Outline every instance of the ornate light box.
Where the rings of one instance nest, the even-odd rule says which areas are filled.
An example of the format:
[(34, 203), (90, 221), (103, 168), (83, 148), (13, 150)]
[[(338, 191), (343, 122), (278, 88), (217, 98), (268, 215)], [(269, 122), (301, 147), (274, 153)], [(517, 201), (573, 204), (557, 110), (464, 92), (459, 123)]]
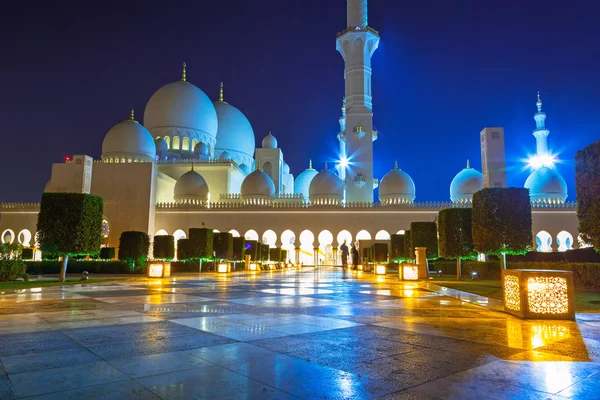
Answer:
[(257, 271), (258, 269), (258, 267), (256, 263), (250, 263), (249, 266), (249, 271)]
[(503, 290), (505, 311), (521, 318), (530, 319), (575, 319), (573, 275), (571, 271), (551, 270), (513, 269), (515, 270), (503, 270)]
[(219, 263), (217, 267), (217, 272), (220, 273), (225, 273), (229, 272), (229, 264), (227, 263)]
[(401, 268), (399, 268), (401, 275), (401, 280), (404, 280), (415, 281), (419, 279), (419, 269), (417, 264), (401, 264)]
[(378, 275), (385, 275), (386, 273), (386, 266), (384, 265), (376, 265), (375, 268), (375, 274)]
[(162, 261), (153, 261), (148, 264), (147, 273), (148, 278), (166, 278), (170, 277), (171, 271), (171, 263)]

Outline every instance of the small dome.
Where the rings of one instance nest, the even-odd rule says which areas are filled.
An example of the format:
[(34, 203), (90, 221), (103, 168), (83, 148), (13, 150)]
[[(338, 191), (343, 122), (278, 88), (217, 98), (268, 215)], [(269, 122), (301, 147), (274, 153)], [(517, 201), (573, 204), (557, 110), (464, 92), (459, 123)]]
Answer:
[(404, 203), (412, 203), (414, 200), (416, 191), (414, 182), (408, 174), (400, 169), (396, 163), (394, 168), (383, 177), (379, 185), (379, 201), (385, 204)]
[(310, 197), (309, 189), (311, 183), (313, 179), (318, 173), (315, 169), (312, 168), (312, 162), (310, 161), (309, 168), (304, 171), (297, 176), (294, 183), (294, 194), (301, 194), (304, 198), (305, 201), (309, 201)]
[(233, 156), (238, 155), (242, 161), (247, 161), (253, 157), (256, 144), (255, 139), (254, 132), (250, 123), (244, 114), (235, 107), (223, 101), (216, 101), (214, 104), (218, 119), (218, 128), (215, 149), (215, 154), (218, 154), (226, 149)]
[(164, 153), (168, 152), (168, 146), (166, 142), (163, 138), (159, 138), (155, 140), (156, 152), (157, 154)]
[(157, 90), (151, 97), (146, 106), (144, 116), (144, 125), (151, 131), (155, 128), (174, 128), (183, 130), (188, 129), (196, 131), (200, 133), (204, 133), (216, 139), (218, 124), (217, 114), (213, 104), (206, 94), (201, 89), (186, 81), (182, 80), (176, 82), (170, 83)]
[(243, 162), (240, 166), (239, 164), (240, 169), (247, 175), (249, 174), (250, 170), (248, 166), (244, 163)]
[(132, 110), (130, 119), (119, 123), (109, 130), (104, 139), (102, 146), (102, 159), (110, 157), (123, 158), (142, 161), (155, 161), (156, 153), (156, 146), (153, 137), (144, 126), (135, 121)]
[(243, 200), (250, 199), (271, 199), (275, 194), (275, 187), (271, 178), (264, 172), (259, 170), (255, 170), (244, 179), (241, 186), (241, 196)]
[(282, 168), (283, 170), (283, 174), (289, 174), (290, 172), (290, 168), (288, 164), (284, 161), (283, 164)]
[(231, 156), (226, 150), (222, 152), (219, 157), (219, 161), (226, 162), (224, 161), (229, 161), (231, 160)]
[(278, 148), (278, 144), (277, 139), (273, 136), (271, 132), (269, 130), (269, 134), (262, 140), (262, 148), (274, 148), (272, 149)]
[(181, 176), (177, 181), (174, 188), (174, 198), (177, 203), (194, 202), (204, 203), (208, 200), (209, 188), (204, 178), (192, 169)]
[(541, 167), (532, 173), (527, 179), (524, 186), (525, 188), (529, 189), (531, 202), (564, 202), (568, 196), (566, 183), (564, 179), (556, 169), (547, 167)]
[(343, 181), (334, 173), (329, 169), (325, 163), (325, 167), (322, 171), (315, 175), (310, 184), (309, 189), (310, 202), (319, 202), (322, 200), (333, 200), (340, 203), (343, 199)]
[(483, 187), (483, 177), (480, 172), (472, 168), (467, 163), (467, 168), (464, 169), (457, 174), (452, 181), (450, 187), (450, 197), (452, 202), (460, 202), (471, 201), (474, 193), (482, 189)]
[(194, 152), (200, 155), (207, 155), (209, 154), (209, 150), (208, 145), (207, 145), (203, 142), (198, 142), (195, 147), (194, 150)]

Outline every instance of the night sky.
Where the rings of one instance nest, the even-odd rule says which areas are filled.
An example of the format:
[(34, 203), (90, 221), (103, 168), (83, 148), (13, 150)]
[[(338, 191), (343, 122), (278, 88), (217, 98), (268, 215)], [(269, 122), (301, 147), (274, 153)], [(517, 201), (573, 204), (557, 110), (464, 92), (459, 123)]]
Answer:
[[(188, 64), (188, 79), (216, 100), (220, 81), (225, 83), (225, 100), (243, 111), (252, 123), (258, 143), (272, 129), (295, 176), (306, 168), (310, 157), (317, 169), (336, 158), (338, 123), (344, 88), (342, 56), (335, 50), (336, 33), (346, 28), (345, 0), (197, 0), (190, 2), (57, 2), (61, 5), (13, 2), (0, 18), (2, 58), (0, 65), (0, 131), (2, 141), (0, 201), (39, 201), (46, 182), (50, 179), (51, 164), (74, 154), (87, 154), (99, 159), (103, 137), (113, 125), (127, 118), (132, 106), (141, 120), (146, 102), (160, 86), (179, 79), (182, 61)], [(540, 89), (550, 131), (549, 145), (564, 161), (558, 168), (567, 181), (570, 200), (574, 200), (574, 152), (600, 138), (598, 119), (600, 107), (600, 1), (527, 1), (370, 0), (369, 25), (381, 33), (381, 44), (373, 58), (373, 84), (374, 124), (380, 132), (375, 144), (375, 176), (380, 178), (398, 161), (400, 167), (411, 175), (416, 185), (416, 201), (449, 200), (449, 183), (470, 157), (472, 166), (481, 171), (478, 134), (486, 126), (504, 126), (509, 186), (522, 186), (527, 177), (522, 159), (535, 151), (534, 122), (536, 91)]]

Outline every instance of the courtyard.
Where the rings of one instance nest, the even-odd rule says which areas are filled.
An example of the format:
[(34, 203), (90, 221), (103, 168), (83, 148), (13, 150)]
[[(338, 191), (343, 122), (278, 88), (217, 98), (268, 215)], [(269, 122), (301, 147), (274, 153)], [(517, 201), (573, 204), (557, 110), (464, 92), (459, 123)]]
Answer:
[(499, 301), (442, 287), (428, 282), (410, 283), (399, 281), (397, 275), (376, 276), (354, 271), (344, 280), (340, 269), (323, 267), (248, 273), (178, 275), (164, 280), (143, 279), (24, 290), (18, 293), (0, 295), (0, 358), (4, 371), (0, 379), (0, 398), (89, 399), (352, 399), (371, 398), (394, 399), (597, 399), (600, 382), (600, 314), (577, 314), (577, 321), (524, 321), (502, 313)]

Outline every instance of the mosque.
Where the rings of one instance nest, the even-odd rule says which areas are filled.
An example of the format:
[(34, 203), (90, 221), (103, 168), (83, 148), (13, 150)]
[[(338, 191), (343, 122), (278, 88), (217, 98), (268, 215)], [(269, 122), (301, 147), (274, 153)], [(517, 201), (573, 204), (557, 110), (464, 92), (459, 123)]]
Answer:
[[(449, 200), (417, 202), (415, 181), (396, 163), (390, 161), (391, 170), (379, 180), (373, 174), (373, 142), (378, 138), (373, 126), (371, 86), (371, 57), (378, 47), (380, 34), (368, 25), (367, 0), (347, 0), (347, 28), (337, 35), (336, 46), (345, 63), (345, 99), (339, 119), (340, 164), (332, 166), (307, 160), (307, 168), (294, 177), (275, 136), (269, 131), (258, 148), (252, 124), (240, 110), (227, 102), (222, 83), (218, 98), (213, 102), (203, 91), (188, 80), (185, 63), (180, 79), (158, 89), (148, 100), (141, 123), (131, 109), (129, 117), (109, 130), (103, 141), (101, 160), (79, 154), (53, 165), (45, 191), (90, 193), (104, 198), (103, 246), (117, 247), (121, 232), (132, 230), (148, 232), (149, 236), (171, 234), (177, 239), (186, 237), (189, 228), (205, 226), (287, 249), (293, 259), (312, 265), (314, 251), (320, 250), (325, 260), (331, 259), (331, 249), (344, 241), (366, 243), (389, 240), (390, 234), (402, 232), (414, 221), (434, 221), (440, 209), (451, 207), (470, 207), (473, 194), (482, 187), (506, 187), (506, 169), (504, 151), (504, 128), (487, 126), (480, 133), (482, 173), (467, 165), (449, 184)], [(578, 242), (576, 204), (568, 202), (566, 183), (556, 168), (547, 141), (549, 131), (545, 126), (546, 116), (538, 93), (534, 135), (538, 148), (532, 164), (534, 170), (524, 184), (531, 192), (534, 244), (538, 251), (562, 251), (584, 245)], [(34, 246), (39, 204), (9, 203), (0, 205), (0, 229), (2, 242), (18, 242), (26, 246)], [(374, 200), (374, 189), (378, 187), (379, 198)]]

